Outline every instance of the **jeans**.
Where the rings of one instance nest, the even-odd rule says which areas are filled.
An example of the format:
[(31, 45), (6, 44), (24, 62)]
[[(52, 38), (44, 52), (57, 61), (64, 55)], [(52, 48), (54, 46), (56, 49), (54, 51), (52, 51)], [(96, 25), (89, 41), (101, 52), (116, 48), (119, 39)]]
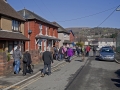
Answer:
[(87, 51), (86, 54), (87, 58), (89, 55), (89, 51)]
[(47, 73), (46, 72), (47, 67), (48, 69), (48, 75), (51, 74), (51, 64), (46, 64), (48, 65), (44, 65), (43, 74)]
[(73, 56), (68, 56), (68, 61), (71, 61), (72, 57)]
[(63, 54), (59, 54), (59, 59), (62, 60), (63, 58)]
[(15, 60), (14, 63), (15, 61), (14, 71), (17, 75), (19, 73), (20, 65), (20, 60)]
[(57, 61), (58, 57), (58, 54), (55, 54), (55, 58)]
[(96, 56), (96, 51), (93, 51), (93, 56)]

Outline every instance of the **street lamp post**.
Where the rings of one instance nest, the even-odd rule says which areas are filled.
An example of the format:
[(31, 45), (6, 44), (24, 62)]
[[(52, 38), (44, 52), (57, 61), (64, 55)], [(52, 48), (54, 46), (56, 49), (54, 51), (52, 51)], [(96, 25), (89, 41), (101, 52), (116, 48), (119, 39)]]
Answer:
[[(120, 47), (120, 43), (118, 37), (119, 39), (120, 33), (118, 33), (116, 37), (116, 48), (117, 50), (115, 51), (120, 52), (118, 48)], [(116, 10), (116, 11), (120, 11), (120, 7), (119, 9), (120, 4), (117, 9)]]

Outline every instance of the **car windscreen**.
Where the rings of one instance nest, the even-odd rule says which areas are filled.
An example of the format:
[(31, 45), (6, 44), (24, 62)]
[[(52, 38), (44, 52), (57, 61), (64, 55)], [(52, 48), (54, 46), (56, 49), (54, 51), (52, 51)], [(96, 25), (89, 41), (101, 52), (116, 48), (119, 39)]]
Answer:
[(100, 51), (103, 52), (110, 53), (114, 53), (112, 49), (106, 48), (104, 48)]

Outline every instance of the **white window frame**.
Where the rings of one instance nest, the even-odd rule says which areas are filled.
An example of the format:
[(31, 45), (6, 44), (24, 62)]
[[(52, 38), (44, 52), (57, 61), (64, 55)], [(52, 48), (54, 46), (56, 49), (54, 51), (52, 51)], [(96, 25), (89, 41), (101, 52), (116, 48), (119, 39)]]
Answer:
[(42, 24), (39, 24), (40, 35), (41, 33), (42, 35), (42, 31), (43, 27), (42, 29)]

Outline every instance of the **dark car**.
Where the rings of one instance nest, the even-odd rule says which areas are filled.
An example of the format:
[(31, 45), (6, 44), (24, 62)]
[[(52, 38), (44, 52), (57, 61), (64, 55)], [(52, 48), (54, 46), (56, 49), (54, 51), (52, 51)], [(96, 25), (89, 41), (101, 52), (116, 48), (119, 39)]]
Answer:
[(99, 53), (99, 60), (107, 60), (114, 61), (115, 59), (115, 54), (112, 48), (110, 47), (105, 47), (101, 48), (101, 49)]

